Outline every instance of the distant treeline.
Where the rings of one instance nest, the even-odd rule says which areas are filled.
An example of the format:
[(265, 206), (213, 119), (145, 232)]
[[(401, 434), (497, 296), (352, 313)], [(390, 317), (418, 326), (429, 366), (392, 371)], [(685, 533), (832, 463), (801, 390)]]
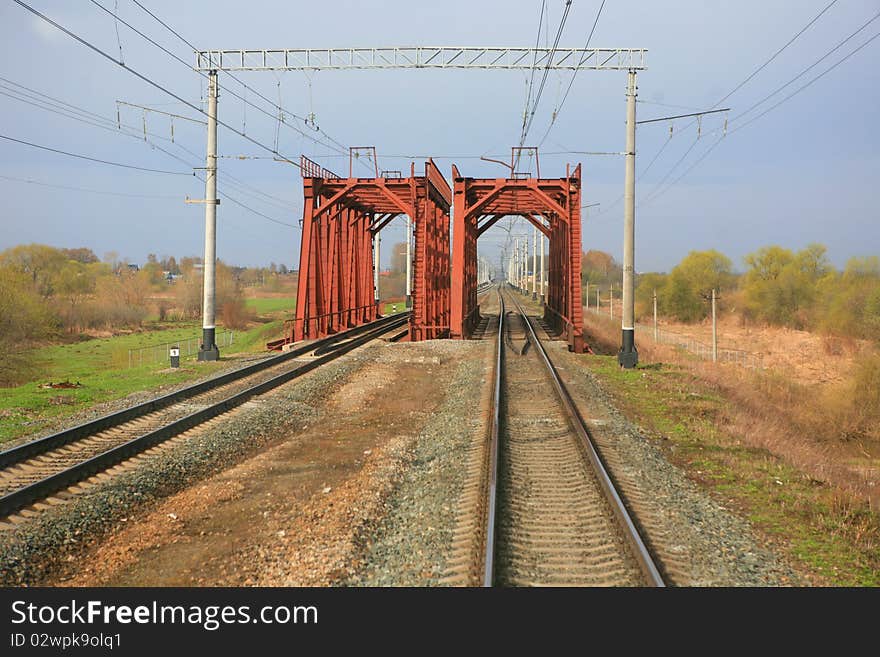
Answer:
[[(716, 250), (693, 251), (668, 273), (646, 273), (638, 275), (635, 299), (637, 317), (649, 316), (652, 312), (652, 299), (656, 290), (659, 313), (685, 322), (699, 322), (711, 314), (710, 293), (714, 288), (720, 299), (719, 312), (736, 312), (746, 321), (821, 332), (829, 334), (880, 341), (880, 258), (875, 256), (850, 258), (842, 272), (837, 270), (828, 262), (826, 246), (812, 244), (797, 252), (778, 246), (766, 246), (744, 257), (744, 273), (735, 273), (730, 259)], [(620, 266), (608, 253), (589, 251), (582, 258), (583, 282), (599, 286), (606, 298), (611, 283), (619, 290), (622, 273)]]
[[(113, 330), (137, 328), (149, 319), (162, 322), (189, 321), (200, 317), (202, 296), (201, 258), (195, 257), (159, 257), (150, 253), (144, 265), (134, 265), (119, 259), (115, 253), (106, 253), (102, 261), (88, 248), (60, 249), (38, 243), (13, 247), (0, 253), (0, 385), (7, 385), (21, 379), (28, 369), (27, 349), (67, 335), (92, 330)], [(288, 273), (285, 265), (260, 268), (235, 268), (217, 262), (217, 297), (218, 319), (226, 328), (242, 328), (249, 320), (242, 291), (243, 287), (252, 285), (279, 286), (278, 274)]]

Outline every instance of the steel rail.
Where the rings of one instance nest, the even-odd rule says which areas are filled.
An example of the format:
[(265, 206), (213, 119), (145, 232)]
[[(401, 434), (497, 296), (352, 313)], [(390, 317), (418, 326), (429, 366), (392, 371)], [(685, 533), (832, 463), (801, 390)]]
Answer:
[[(38, 455), (110, 428), (223, 385), (251, 375), (330, 344), (355, 336), (378, 327), (393, 324), (400, 316), (390, 316), (310, 343), (290, 350), (281, 354), (176, 391), (61, 431), (39, 439), (27, 442), (7, 450), (0, 452), (0, 469), (6, 468)], [(408, 313), (400, 314), (408, 317)]]
[[(380, 320), (381, 326), (374, 322), (368, 325), (373, 329), (332, 352), (242, 391), (200, 410), (110, 449), (98, 455), (0, 498), (0, 517), (8, 516), (24, 507), (109, 468), (130, 457), (240, 405), (252, 397), (266, 392), (319, 367), (401, 325), (408, 321), (408, 314), (394, 315), (392, 321)], [(297, 355), (313, 351), (316, 343), (312, 343), (311, 348)], [(270, 358), (275, 365), (280, 361)]]
[(557, 394), (567, 413), (571, 426), (580, 439), (583, 448), (590, 462), (614, 513), (622, 527), (626, 538), (642, 571), (650, 585), (656, 587), (664, 587), (665, 583), (638, 529), (617, 490), (613, 480), (595, 446), (591, 435), (572, 398), (535, 331), (528, 316), (514, 296), (512, 297), (514, 305), (522, 317), (527, 328), (531, 341), (543, 360)]
[(492, 406), (493, 410), (489, 438), (489, 465), (487, 499), (486, 528), (486, 536), (484, 554), (483, 587), (493, 587), (494, 575), (495, 536), (497, 487), (499, 454), (501, 392), (504, 342), (503, 338), (504, 306), (503, 298), (499, 287), (498, 291), (499, 301), (499, 312), (494, 384)]

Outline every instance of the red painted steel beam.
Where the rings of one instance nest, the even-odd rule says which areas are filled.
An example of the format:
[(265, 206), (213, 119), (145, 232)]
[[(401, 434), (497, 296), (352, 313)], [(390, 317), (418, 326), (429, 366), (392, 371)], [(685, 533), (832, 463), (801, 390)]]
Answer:
[(410, 337), (417, 340), (448, 335), (450, 294), (449, 216), (452, 194), (449, 185), (431, 159), (426, 162), (424, 175), (416, 177), (413, 163), (410, 178), (341, 178), (303, 157), (303, 226), (295, 319), (279, 348), (290, 342), (319, 338), (376, 319), (379, 311), (374, 301), (373, 254), (373, 236), (397, 216), (405, 214), (413, 219), (415, 239), (413, 302)]
[[(545, 317), (558, 333), (564, 334), (572, 351), (581, 352), (585, 350), (582, 311), (580, 306), (581, 230), (580, 218), (581, 166), (559, 179), (538, 178), (478, 179), (462, 177), (457, 167), (452, 165), (454, 221), (452, 255), (451, 320), (450, 335), (455, 338), (469, 338), (480, 315), (476, 299), (477, 238), (503, 216), (521, 215), (538, 228), (550, 241), (550, 264), (548, 276), (548, 292), (545, 304)], [(479, 217), (493, 215), (480, 226)], [(547, 226), (540, 220), (539, 216), (546, 218)]]

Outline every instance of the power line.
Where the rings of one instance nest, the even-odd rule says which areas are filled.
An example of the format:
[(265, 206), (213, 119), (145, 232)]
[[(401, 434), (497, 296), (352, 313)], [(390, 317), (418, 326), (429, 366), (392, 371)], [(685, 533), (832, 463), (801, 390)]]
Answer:
[(157, 199), (174, 199), (179, 197), (171, 195), (160, 195), (138, 194), (116, 192), (55, 184), (37, 180), (0, 175), (0, 178), (11, 181), (31, 184), (46, 187), (97, 194), (126, 197)]
[[(154, 46), (158, 48), (191, 71), (194, 69), (181, 58), (129, 23), (95, 0), (89, 0), (96, 6), (110, 15)], [(218, 88), (227, 92), (251, 106), (274, 120), (276, 117), (262, 108), (252, 103), (242, 96), (218, 83)], [(333, 147), (312, 137), (294, 126), (289, 126), (294, 131), (317, 144), (332, 148)], [(124, 63), (103, 52), (99, 51), (117, 64), (134, 72), (130, 67), (126, 67)], [(218, 123), (249, 139), (244, 132), (233, 129), (226, 123), (218, 121)], [(201, 109), (174, 95), (185, 104), (206, 115)], [(203, 78), (207, 78), (206, 74), (200, 71), (195, 72)], [(27, 7), (23, 2), (15, 0), (18, 4)]]
[[(712, 105), (710, 109), (716, 108), (750, 81), (771, 63), (825, 14), (832, 6), (836, 4), (838, 0), (832, 0), (787, 42), (775, 52), (748, 76), (717, 102)], [(688, 149), (683, 157), (679, 159), (663, 177), (663, 181), (667, 180), (678, 166), (683, 162), (685, 158), (697, 144), (696, 140)], [(639, 205), (650, 202), (666, 191), (665, 189), (660, 192), (656, 192)], [(695, 167), (691, 165), (682, 175), (675, 179), (673, 185), (683, 178), (685, 174)], [(713, 145), (698, 161), (702, 161), (715, 146)], [(679, 134), (695, 123), (697, 118), (675, 135)]]
[(696, 160), (678, 177), (674, 181), (661, 191), (655, 193), (647, 199), (639, 204), (639, 207), (644, 207), (644, 205), (649, 204), (655, 201), (676, 185), (709, 155), (721, 142), (726, 137), (723, 133), (700, 157)]
[(570, 11), (572, 0), (567, 0), (554, 41), (553, 45), (548, 55), (547, 63), (544, 68), (544, 73), (534, 102), (528, 116), (528, 122), (524, 130), (521, 135), (519, 146), (523, 146), (527, 137), (543, 92), (547, 80), (554, 55), (562, 35), (566, 21)]
[(110, 161), (61, 150), (36, 144), (4, 135), (0, 134), (0, 138), (10, 141), (40, 149), (72, 157), (118, 167), (156, 173), (175, 175), (184, 175), (189, 176), (195, 174), (182, 172), (147, 168), (143, 167)]
[[(0, 91), (0, 95), (4, 95), (19, 101), (81, 122), (85, 124), (136, 139), (141, 142), (142, 138), (139, 133), (121, 131), (116, 125), (120, 125), (134, 132), (137, 128), (123, 124), (119, 124), (111, 119), (89, 111), (38, 91), (0, 77), (0, 81), (4, 81), (27, 90), (38, 96), (42, 96), (52, 101), (48, 102), (34, 96), (30, 96), (1, 84), (0, 88), (9, 89), (15, 93), (34, 99), (36, 103)], [(267, 201), (247, 192), (242, 188), (240, 192), (284, 211), (290, 211), (293, 203), (268, 194), (246, 184), (230, 174), (221, 171), (221, 176), (228, 179), (229, 184), (239, 187), (249, 189), (271, 200)], [(188, 166), (194, 166), (189, 162), (177, 157), (155, 144), (144, 139), (152, 147), (158, 149), (180, 161)], [(102, 124), (76, 116), (74, 112), (83, 116), (92, 116), (108, 125)], [(174, 144), (196, 158), (201, 157), (178, 143)], [(37, 103), (55, 104), (55, 108), (42, 105)], [(165, 138), (148, 132), (143, 134), (161, 138)], [(252, 211), (256, 214), (262, 214), (256, 211)], [(280, 202), (274, 204), (272, 200)]]
[[(45, 96), (48, 100), (0, 84), (0, 89), (5, 89), (0, 94), (17, 101), (91, 126), (138, 139), (145, 139), (140, 135), (148, 135), (162, 140), (171, 141), (167, 137), (146, 131), (91, 112), (47, 95), (36, 91), (32, 93)], [(137, 132), (137, 134), (125, 132), (122, 128)], [(17, 83), (10, 83), (25, 89), (29, 89)]]
[(805, 32), (839, 0), (833, 0), (823, 9), (784, 45), (754, 71), (744, 80), (740, 83), (730, 92), (712, 106), (711, 110), (725, 101), (751, 80), (772, 62), (785, 50)]
[(819, 64), (830, 56), (848, 42), (854, 38), (880, 17), (880, 11), (855, 31), (813, 63), (787, 82), (730, 120), (734, 122), (738, 120), (796, 81)]
[[(207, 112), (179, 96), (131, 67), (127, 66), (93, 44), (69, 30), (50, 18), (38, 11), (21, 0), (13, 0), (19, 5), (90, 49), (144, 81), (201, 114), (208, 116)], [(293, 162), (290, 158), (284, 156), (276, 150), (260, 142), (217, 118), (217, 123), (261, 148)], [(293, 165), (299, 167), (298, 163)]]
[[(84, 116), (93, 116), (100, 120), (104, 121), (115, 126), (117, 124), (111, 119), (102, 116), (61, 100), (7, 79), (0, 77), (0, 80), (22, 88), (36, 95), (30, 97), (42, 102), (41, 96), (50, 100), (63, 109), (67, 108), (71, 108), (69, 111), (78, 113)], [(176, 198), (169, 196), (147, 195), (136, 195), (101, 191), (53, 184), (27, 179), (21, 179), (4, 176), (4, 178), (44, 186), (100, 194), (105, 194), (121, 196), (129, 196), (147, 198)], [(277, 220), (269, 216), (246, 205), (234, 197), (222, 192), (221, 193), (226, 199), (256, 215), (260, 216), (276, 223), (289, 227), (298, 228), (298, 226)], [(134, 138), (141, 142), (141, 137), (136, 134), (131, 134), (123, 131), (121, 132), (114, 127), (109, 127), (81, 119), (73, 115), (61, 114), (64, 116), (75, 119), (93, 126), (106, 129), (118, 134)], [(150, 141), (146, 141), (152, 148), (157, 149), (176, 160), (192, 168), (193, 164)], [(237, 185), (241, 187), (249, 187), (245, 182), (240, 181), (231, 175), (221, 171), (222, 175), (236, 181)], [(199, 156), (178, 143), (174, 144), (194, 157), (198, 158)], [(255, 188), (251, 188), (258, 193), (270, 198), (276, 198)], [(285, 206), (276, 206), (285, 211), (289, 211), (292, 208)], [(27, 103), (48, 110), (55, 111), (47, 107), (43, 107), (34, 103)], [(204, 179), (195, 174), (191, 174), (203, 183)], [(29, 102), (17, 97), (16, 100), (23, 102)], [(249, 194), (245, 191), (240, 189), (240, 193)], [(131, 169), (130, 165), (120, 165)], [(35, 144), (33, 145), (38, 148), (45, 148)], [(76, 157), (81, 157), (74, 154), (69, 154)], [(99, 160), (95, 160), (105, 163), (107, 161)], [(49, 149), (58, 152), (63, 152), (53, 149)], [(14, 89), (15, 93), (21, 93)], [(282, 199), (276, 199), (285, 203)], [(150, 169), (143, 169), (145, 170), (154, 171)], [(124, 126), (133, 129), (129, 126)], [(268, 201), (263, 200), (264, 203)]]
[[(698, 136), (674, 165), (667, 172), (657, 185), (658, 190), (672, 174), (684, 161), (697, 144), (700, 138)], [(657, 195), (656, 191), (643, 202), (648, 202), (653, 199), (653, 195)], [(641, 206), (640, 202), (637, 206)]]
[[(550, 124), (547, 129), (540, 142), (539, 146), (543, 144), (552, 129), (558, 116), (561, 111), (570, 92), (579, 68), (574, 70), (565, 93), (561, 101), (553, 113)], [(585, 43), (584, 50), (588, 48), (592, 38), (605, 5), (606, 0), (602, 0), (590, 32)], [(582, 64), (587, 54), (583, 54), (578, 65)]]
[[(527, 85), (527, 94), (523, 113), (523, 117), (521, 131), (521, 137), (525, 133), (532, 93), (535, 73), (537, 66), (537, 60), (538, 54), (537, 50), (540, 40), (541, 32), (546, 6), (546, 0), (542, 0), (541, 9), (539, 17), (539, 23), (535, 43), (535, 50), (533, 56), (533, 62), (531, 68), (529, 81)], [(525, 138), (521, 138), (520, 146), (522, 146), (522, 140)], [(548, 17), (548, 25), (549, 23), (549, 15)]]
[[(736, 132), (752, 123), (804, 90), (849, 59), (879, 37), (879, 32), (850, 52), (827, 69), (787, 96), (748, 121), (731, 130), (729, 134)], [(723, 133), (711, 146), (676, 179), (664, 189), (655, 193), (643, 202), (640, 206), (653, 202), (678, 183), (698, 165), (721, 143), (725, 136)], [(827, 54), (833, 53), (843, 44), (864, 28), (861, 28), (856, 32)], [(826, 55), (816, 62), (817, 64), (828, 56)], [(874, 20), (872, 18), (865, 26)], [(800, 78), (800, 73), (795, 79)], [(784, 88), (787, 84), (780, 88)]]
[(766, 114), (784, 103), (807, 88), (830, 72), (835, 69), (875, 40), (880, 37), (880, 33), (877, 33), (864, 43), (853, 50), (830, 67), (793, 92), (745, 123), (738, 126), (733, 130), (731, 130), (731, 134), (747, 126), (762, 117)]
[[(244, 82), (227, 70), (226, 74), (245, 89), (250, 91), (280, 112), (301, 120), (308, 125), (308, 119), (287, 110)], [(131, 1), (185, 44), (195, 51), (200, 50), (182, 35), (137, 0)], [(289, 124), (285, 124), (296, 132), (318, 144), (333, 148), (329, 145), (316, 140), (306, 133)], [(318, 126), (317, 131), (324, 135), (327, 139), (340, 148), (347, 152), (347, 148), (324, 131)], [(226, 89), (230, 93), (247, 104), (270, 116), (272, 116), (246, 99), (230, 90)], [(106, 12), (108, 10), (102, 7)]]

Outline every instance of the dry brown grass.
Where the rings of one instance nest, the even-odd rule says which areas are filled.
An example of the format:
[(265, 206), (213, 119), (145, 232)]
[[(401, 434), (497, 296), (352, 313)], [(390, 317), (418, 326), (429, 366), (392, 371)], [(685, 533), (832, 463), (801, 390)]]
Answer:
[[(654, 344), (649, 336), (643, 336), (638, 345), (641, 363), (662, 362), (673, 363), (690, 374), (696, 382), (708, 387), (726, 400), (722, 418), (726, 434), (750, 446), (764, 449), (818, 481), (829, 482), (868, 502), (872, 509), (880, 509), (880, 436), (880, 354), (862, 354), (850, 377), (840, 383), (824, 386), (806, 386), (793, 381), (783, 372), (768, 370), (758, 372), (731, 365), (700, 361), (668, 345)], [(615, 352), (619, 341), (619, 326), (587, 314), (585, 324), (595, 341), (594, 350), (607, 353)]]

